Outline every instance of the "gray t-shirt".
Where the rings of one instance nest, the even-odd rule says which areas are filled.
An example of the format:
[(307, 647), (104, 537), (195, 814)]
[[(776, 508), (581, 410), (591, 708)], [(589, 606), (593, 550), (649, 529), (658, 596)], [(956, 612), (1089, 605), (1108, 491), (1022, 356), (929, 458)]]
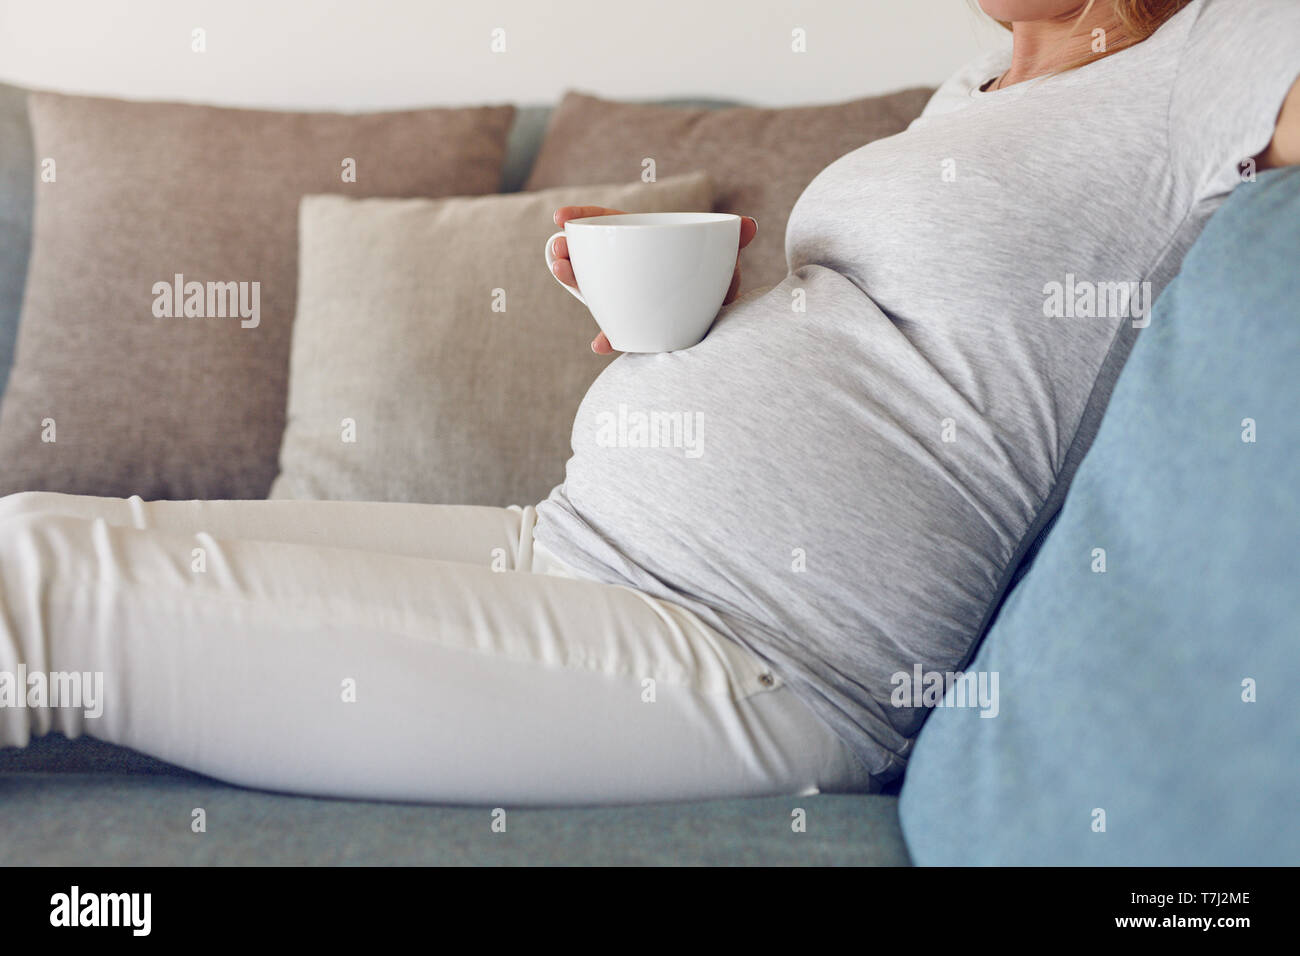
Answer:
[(1238, 164), (1267, 147), (1285, 94), (1300, 72), (1300, 3), (1295, 0), (1194, 0), (1146, 41), (1073, 71), (982, 93), (978, 88), (1008, 65), (1008, 53), (983, 58), (947, 81), (907, 131), (849, 153), (818, 174), (794, 207), (786, 233), (787, 279), (727, 306), (699, 346), (671, 354), (621, 356), (592, 384), (575, 421), (566, 479), (539, 508), (538, 541), (578, 572), (683, 604), (765, 658), (883, 781), (901, 771), (927, 710), (892, 700), (900, 678), (957, 671), (969, 656), (1027, 549), (1058, 507), (1149, 307), (1218, 203), (1244, 178)]

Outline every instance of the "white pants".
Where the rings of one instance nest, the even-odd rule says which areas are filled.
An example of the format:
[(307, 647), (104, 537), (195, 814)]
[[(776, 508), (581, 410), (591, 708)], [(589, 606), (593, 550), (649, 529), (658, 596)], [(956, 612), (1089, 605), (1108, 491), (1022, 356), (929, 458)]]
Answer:
[(86, 717), (85, 706), (0, 706), (0, 746), (23, 746), (34, 733), (88, 734), (226, 781), (265, 789), (329, 796), (500, 805), (594, 804), (873, 789), (859, 762), (760, 659), (681, 608), (636, 591), (579, 578), (533, 546), (534, 510), (416, 504), (282, 501), (158, 501), (25, 492), (0, 499), (0, 673), (33, 675), (103, 675), (102, 716)]

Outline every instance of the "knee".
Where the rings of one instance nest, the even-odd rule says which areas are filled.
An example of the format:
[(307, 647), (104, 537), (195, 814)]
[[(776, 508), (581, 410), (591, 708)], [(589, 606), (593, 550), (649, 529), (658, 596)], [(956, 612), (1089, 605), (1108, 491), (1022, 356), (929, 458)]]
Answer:
[(11, 504), (11, 499), (19, 496), (13, 495), (0, 500), (0, 549), (8, 551), (21, 542), (30, 539), (32, 534), (52, 515), (48, 511)]
[(59, 499), (67, 496), (44, 492), (20, 492), (0, 498), (0, 553), (11, 556), (21, 552), (30, 558), (33, 544), (48, 537), (50, 532), (64, 524), (72, 516), (58, 506)]
[[(71, 570), (85, 552), (81, 523), (75, 517), (37, 507), (16, 507), (7, 499), (0, 499), (0, 547), (0, 593), (16, 586), (18, 581), (49, 580), (47, 576), (56, 572)], [(6, 602), (0, 596), (0, 607)]]
[(64, 509), (60, 507), (60, 501), (68, 496), (59, 493), (38, 491), (23, 491), (0, 497), (0, 525), (6, 525), (12, 520), (25, 515), (56, 513), (62, 513)]
[(39, 564), (45, 549), (33, 546), (41, 532), (40, 525), (44, 518), (44, 513), (13, 506), (10, 499), (20, 496), (12, 495), (0, 500), (0, 609), (6, 605), (5, 593), (30, 570), (35, 555)]

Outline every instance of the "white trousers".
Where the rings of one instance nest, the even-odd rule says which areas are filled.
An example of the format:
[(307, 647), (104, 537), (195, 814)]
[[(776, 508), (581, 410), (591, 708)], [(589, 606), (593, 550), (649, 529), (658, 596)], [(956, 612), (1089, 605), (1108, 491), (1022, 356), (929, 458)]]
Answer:
[[(579, 578), (533, 545), (534, 509), (307, 501), (157, 501), (25, 492), (0, 499), (0, 680), (25, 672), (27, 696), (0, 706), (0, 746), (24, 746), (33, 734), (87, 734), (235, 784), (323, 796), (498, 805), (599, 804), (873, 789), (870, 779), (848, 749), (757, 656), (708, 627), (691, 612), (634, 590)], [(83, 691), (102, 675), (102, 709), (66, 705), (72, 674), (82, 674)], [(64, 681), (64, 698), (32, 696), (33, 680)]]

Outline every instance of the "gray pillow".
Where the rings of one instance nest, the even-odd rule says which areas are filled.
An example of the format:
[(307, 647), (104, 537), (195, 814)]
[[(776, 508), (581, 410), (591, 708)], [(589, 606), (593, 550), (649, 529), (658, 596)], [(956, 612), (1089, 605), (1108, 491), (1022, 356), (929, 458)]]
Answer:
[[(4, 391), (12, 361), (30, 247), (33, 198), (33, 158), (30, 125), (27, 114), (27, 89), (0, 84), (0, 397)], [(509, 133), (502, 171), (501, 192), (513, 192), (522, 189), (541, 145), (552, 110), (548, 104), (518, 107)], [(658, 105), (715, 109), (743, 105), (733, 101), (698, 99), (660, 100)]]
[(544, 241), (555, 229), (551, 215), (557, 206), (584, 203), (636, 211), (708, 210), (712, 197), (708, 176), (696, 174), (646, 183), (573, 187), (477, 198), (386, 200), (307, 196), (300, 211), (300, 287), (293, 342), (287, 425), (272, 497), (441, 502), (490, 505), (535, 504), (563, 479), (573, 418), (590, 383), (608, 362), (588, 349), (596, 328), (587, 311), (552, 279), (543, 262)]
[(33, 200), (33, 150), (27, 114), (27, 90), (0, 84), (0, 395), (3, 395), (11, 366), (29, 254)]
[[(522, 105), (517, 108), (514, 122), (510, 131), (503, 169), (501, 192), (515, 192), (523, 189), (545, 137), (547, 127), (554, 109), (549, 105)], [(720, 109), (745, 105), (735, 101), (704, 98), (687, 98), (650, 101), (652, 105), (693, 109)]]
[[(422, 196), (481, 194), (496, 191), (513, 107), (434, 109), (371, 114), (293, 113), (134, 102), (34, 92), (29, 101), (36, 156), (55, 160), (56, 180), (38, 184), (32, 251), (15, 361), (0, 413), (0, 495), (27, 489), (148, 498), (264, 498), (274, 477), (283, 424), (297, 272), (296, 206), (302, 194), (332, 192), (351, 195)], [(169, 290), (178, 275), (198, 289), (177, 307)], [(246, 316), (230, 316), (230, 293), (243, 293)], [(185, 317), (186, 305), (204, 315)]]

